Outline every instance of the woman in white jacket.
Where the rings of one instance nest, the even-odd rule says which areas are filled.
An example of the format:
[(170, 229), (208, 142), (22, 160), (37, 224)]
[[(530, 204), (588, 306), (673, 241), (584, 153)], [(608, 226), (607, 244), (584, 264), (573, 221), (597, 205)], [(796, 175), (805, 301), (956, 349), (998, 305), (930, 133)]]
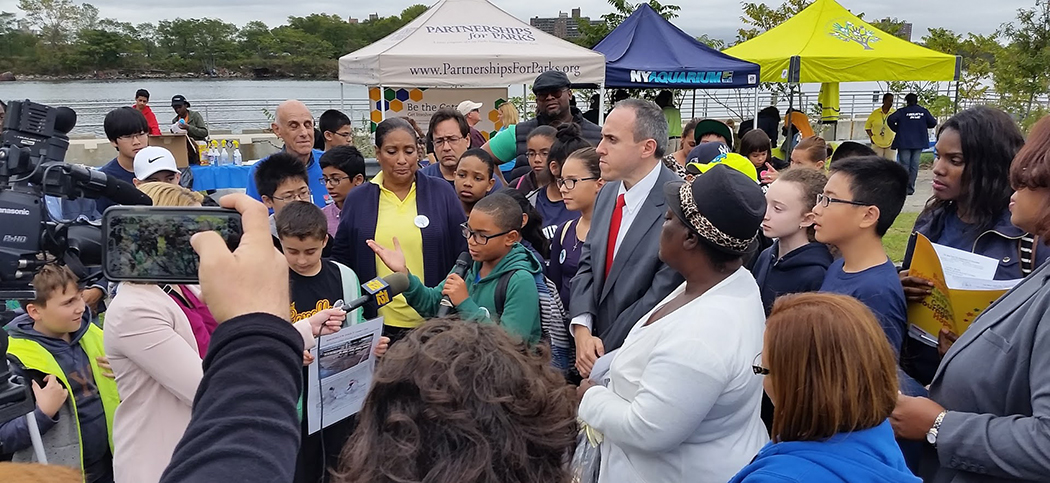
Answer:
[(745, 466), (769, 439), (760, 417), (761, 381), (753, 375), (752, 362), (762, 349), (764, 313), (758, 286), (742, 263), (742, 256), (756, 236), (765, 211), (765, 201), (759, 186), (744, 174), (719, 164), (697, 178), (691, 185), (675, 181), (664, 187), (668, 206), (660, 242), (660, 258), (687, 280), (637, 323), (613, 358), (608, 389), (586, 379), (581, 385), (580, 419), (603, 435), (600, 482), (725, 482)]

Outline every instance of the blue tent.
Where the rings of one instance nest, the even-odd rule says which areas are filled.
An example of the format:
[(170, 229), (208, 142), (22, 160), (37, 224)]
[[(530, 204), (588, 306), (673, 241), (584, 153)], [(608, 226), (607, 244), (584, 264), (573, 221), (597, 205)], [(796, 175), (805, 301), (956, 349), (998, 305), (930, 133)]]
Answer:
[(758, 64), (731, 57), (707, 46), (676, 27), (661, 16), (647, 4), (643, 3), (635, 12), (626, 19), (593, 49), (604, 54), (606, 58), (606, 87), (623, 88), (675, 88), (688, 89), (753, 88), (758, 86), (760, 68)]

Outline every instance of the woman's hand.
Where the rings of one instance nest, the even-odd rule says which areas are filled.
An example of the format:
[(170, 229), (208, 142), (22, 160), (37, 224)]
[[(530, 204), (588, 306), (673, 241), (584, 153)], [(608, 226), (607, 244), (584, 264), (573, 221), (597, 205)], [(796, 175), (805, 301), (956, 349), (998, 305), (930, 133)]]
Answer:
[(390, 344), (390, 338), (388, 337), (382, 336), (379, 341), (373, 353), (377, 358), (383, 357), (389, 348)]
[(939, 331), (938, 338), (938, 351), (941, 358), (943, 358), (952, 345), (957, 341), (958, 337), (955, 333), (949, 330), (943, 328)]
[(932, 427), (938, 415), (945, 410), (942, 406), (928, 398), (907, 396), (900, 394), (895, 408), (890, 417), (891, 424), (897, 437), (908, 440), (924, 440), (927, 434)]
[(315, 359), (309, 351), (304, 350), (303, 355), (303, 367), (311, 365), (314, 361)]
[(927, 296), (931, 294), (934, 283), (921, 277), (909, 276), (909, 270), (904, 270), (898, 273), (906, 298), (908, 302), (921, 302)]
[(312, 333), (315, 338), (321, 335), (327, 335), (338, 332), (341, 328), (346, 318), (346, 313), (340, 308), (333, 308), (331, 309), (321, 310), (308, 318), (311, 328)]
[(779, 172), (768, 162), (766, 162), (765, 165), (766, 170), (760, 173), (761, 177), (760, 181), (765, 184), (769, 184), (775, 181), (779, 176)]
[(396, 273), (402, 273), (408, 276), (409, 272), (404, 254), (397, 237), (393, 237), (393, 249), (389, 249), (382, 246), (373, 240), (367, 240), (366, 243), (390, 270)]
[(588, 378), (584, 378), (580, 383), (577, 389), (577, 393), (578, 401), (582, 401), (583, 398), (587, 390), (591, 389), (593, 387), (597, 386), (596, 382)]
[(590, 332), (586, 327), (577, 325), (573, 327), (574, 331), (574, 337), (576, 344), (576, 368), (584, 378), (589, 377), (594, 364), (598, 358), (604, 355), (605, 351), (603, 343), (600, 338), (592, 336)]
[(111, 379), (115, 379), (115, 375), (109, 362), (107, 357), (103, 356), (95, 358), (97, 363), (103, 376)]
[(470, 296), (465, 282), (462, 277), (454, 273), (447, 276), (442, 292), (443, 295), (447, 295), (455, 307), (458, 306)]

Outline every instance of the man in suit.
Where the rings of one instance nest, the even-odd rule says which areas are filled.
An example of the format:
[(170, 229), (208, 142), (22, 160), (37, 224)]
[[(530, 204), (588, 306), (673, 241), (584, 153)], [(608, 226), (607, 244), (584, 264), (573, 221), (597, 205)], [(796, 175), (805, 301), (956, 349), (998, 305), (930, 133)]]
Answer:
[(597, 199), (590, 234), (583, 248), (578, 272), (573, 281), (570, 303), (571, 327), (577, 350), (577, 366), (583, 376), (588, 376), (595, 360), (606, 352), (619, 348), (634, 324), (684, 281), (683, 277), (660, 261), (658, 256), (659, 240), (666, 207), (662, 189), (665, 183), (681, 179), (660, 162), (667, 148), (668, 126), (661, 109), (652, 102), (638, 99), (628, 99), (618, 103), (602, 126), (602, 139), (596, 150), (600, 157), (601, 176), (606, 182)]

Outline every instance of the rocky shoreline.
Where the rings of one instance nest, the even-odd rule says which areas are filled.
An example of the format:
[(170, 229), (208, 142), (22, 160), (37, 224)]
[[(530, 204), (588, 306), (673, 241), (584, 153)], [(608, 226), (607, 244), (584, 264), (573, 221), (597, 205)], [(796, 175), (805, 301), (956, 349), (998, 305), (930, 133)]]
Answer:
[(297, 75), (270, 72), (260, 69), (247, 73), (236, 71), (225, 71), (212, 74), (185, 72), (163, 72), (157, 71), (128, 73), (117, 71), (100, 71), (88, 74), (52, 75), (26, 74), (16, 74), (12, 72), (0, 72), (0, 82), (31, 81), (43, 81), (47, 82), (125, 80), (157, 79), (164, 80), (183, 80), (196, 79), (219, 80), (235, 80), (254, 79), (259, 80), (282, 79), (300, 79), (305, 80), (328, 79), (328, 77)]

